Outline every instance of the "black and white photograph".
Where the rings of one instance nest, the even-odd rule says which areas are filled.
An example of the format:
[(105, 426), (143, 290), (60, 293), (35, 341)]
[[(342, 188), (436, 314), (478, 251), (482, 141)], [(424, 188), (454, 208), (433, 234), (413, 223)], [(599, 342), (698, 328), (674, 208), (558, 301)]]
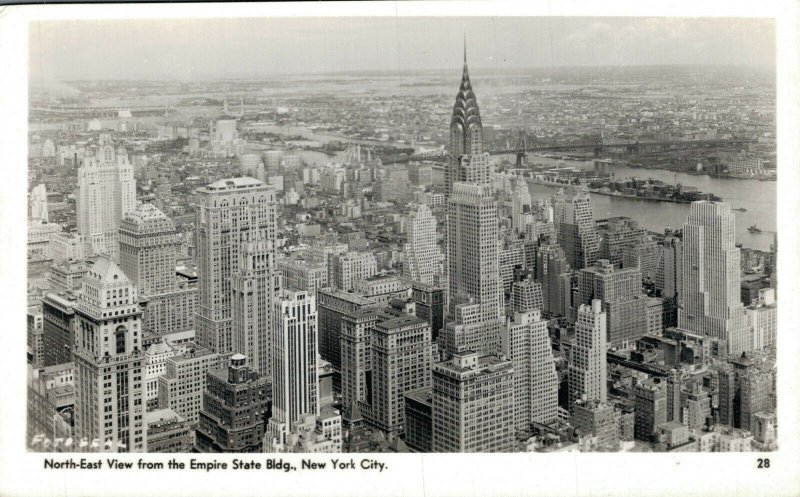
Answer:
[[(5, 166), (20, 178), (0, 209), (19, 224), (16, 244), (3, 243), (4, 262), (16, 267), (4, 334), (19, 337), (3, 348), (14, 391), (15, 439), (3, 441), (3, 449), (32, 461), (30, 470), (54, 480), (48, 492), (63, 495), (143, 495), (131, 488), (69, 487), (68, 480), (195, 478), (260, 482), (266, 494), (362, 495), (361, 474), (374, 490), (408, 479), (390, 495), (468, 495), (490, 486), (448, 487), (446, 474), (419, 473), (444, 455), (458, 485), (469, 480), (472, 465), (497, 464), (502, 484), (485, 495), (554, 493), (524, 480), (556, 478), (575, 479), (561, 495), (726, 495), (746, 487), (756, 495), (795, 495), (800, 489), (797, 467), (797, 286), (798, 174), (780, 140), (799, 131), (779, 124), (800, 106), (782, 96), (784, 73), (797, 75), (797, 48), (784, 44), (779, 15), (560, 15), (534, 10), (504, 17), (501, 2), (470, 10), (477, 2), (421, 2), (400, 16), (389, 1), (367, 15), (324, 3), (274, 5), (281, 11), (239, 15), (223, 6), (195, 17), (192, 5), (149, 6), (143, 15), (64, 15), (28, 15), (22, 48), (20, 154)], [(319, 479), (318, 488), (268, 491), (272, 478)], [(608, 481), (595, 490), (580, 481), (601, 472)], [(665, 480), (695, 465), (680, 488)], [(320, 482), (339, 477), (335, 490)]]

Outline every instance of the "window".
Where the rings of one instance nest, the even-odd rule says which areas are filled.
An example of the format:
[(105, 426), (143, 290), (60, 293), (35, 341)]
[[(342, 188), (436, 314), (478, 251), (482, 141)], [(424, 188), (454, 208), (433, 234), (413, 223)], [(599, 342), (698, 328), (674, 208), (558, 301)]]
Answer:
[(125, 338), (126, 328), (123, 326), (118, 326), (115, 332), (116, 348), (116, 354), (124, 354), (126, 350)]

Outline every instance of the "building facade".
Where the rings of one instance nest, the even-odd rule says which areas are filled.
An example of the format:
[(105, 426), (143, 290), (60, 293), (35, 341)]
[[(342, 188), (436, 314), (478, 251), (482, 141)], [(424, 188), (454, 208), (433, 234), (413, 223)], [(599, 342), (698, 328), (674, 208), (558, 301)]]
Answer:
[(232, 277), (239, 269), (242, 259), (240, 252), (248, 242), (263, 240), (274, 242), (276, 235), (275, 192), (274, 188), (252, 178), (234, 178), (218, 181), (197, 190), (198, 201), (195, 239), (199, 294), (195, 324), (198, 345), (221, 354), (232, 351), (233, 320)]
[(577, 313), (577, 319), (575, 325), (575, 339), (572, 347), (568, 374), (569, 390), (569, 403), (571, 407), (577, 400), (596, 400), (603, 403), (607, 402), (606, 318), (606, 314), (602, 310), (602, 302), (594, 299), (590, 305), (581, 305)]
[(94, 157), (86, 157), (78, 171), (78, 189), (76, 201), (76, 212), (78, 233), (82, 236), (85, 244), (84, 255), (108, 254), (116, 261), (119, 260), (118, 232), (121, 219), (136, 208), (136, 186), (133, 167), (124, 148), (114, 149), (113, 145), (107, 143), (100, 147)]
[(434, 364), (432, 375), (432, 451), (437, 452), (510, 452), (514, 445), (513, 367), (511, 361), (503, 357), (470, 352), (454, 355), (449, 361)]
[(141, 310), (137, 302), (137, 290), (116, 263), (107, 256), (100, 256), (84, 277), (75, 312), (75, 345), (73, 357), (75, 365), (75, 432), (78, 437), (100, 440), (109, 450), (123, 452), (146, 452), (145, 399), (144, 381), (145, 371), (145, 360), (142, 342)]

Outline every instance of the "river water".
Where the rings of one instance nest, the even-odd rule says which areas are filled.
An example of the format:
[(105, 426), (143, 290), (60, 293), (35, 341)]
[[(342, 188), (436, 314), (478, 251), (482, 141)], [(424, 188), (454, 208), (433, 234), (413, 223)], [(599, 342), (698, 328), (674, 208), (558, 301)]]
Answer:
[[(697, 188), (701, 191), (714, 194), (720, 197), (733, 208), (745, 208), (746, 212), (733, 211), (736, 221), (736, 241), (745, 247), (767, 251), (772, 243), (777, 226), (777, 182), (751, 179), (720, 178), (703, 175), (693, 175), (666, 170), (634, 168), (623, 166), (614, 166), (611, 170), (618, 179), (630, 177), (651, 178), (673, 184), (678, 183)], [(591, 194), (593, 212), (596, 219), (617, 216), (627, 216), (638, 221), (640, 226), (652, 231), (662, 232), (666, 227), (681, 228), (688, 216), (690, 204), (684, 204), (614, 197), (596, 194)], [(558, 188), (553, 186), (528, 183), (532, 199), (548, 199)], [(594, 167), (592, 161), (563, 161), (563, 165), (585, 169)], [(530, 157), (529, 162), (548, 164), (548, 160), (537, 157)], [(755, 224), (761, 229), (762, 233), (751, 233), (746, 228)]]
[[(770, 250), (777, 227), (777, 182), (746, 179), (718, 178), (705, 175), (693, 175), (666, 170), (648, 169), (614, 166), (611, 170), (618, 179), (633, 177), (658, 179), (671, 184), (679, 183), (719, 196), (733, 208), (746, 208), (746, 212), (733, 211), (736, 221), (736, 241), (744, 247), (766, 251)], [(651, 231), (662, 232), (667, 227), (682, 228), (688, 216), (690, 204), (684, 204), (615, 197), (591, 193), (593, 214), (596, 219), (618, 216), (626, 216), (638, 221), (640, 226)], [(560, 187), (529, 182), (529, 190), (533, 200), (548, 200)], [(529, 156), (528, 162), (566, 166), (585, 169), (594, 167), (592, 161), (558, 161), (539, 157)], [(762, 233), (751, 233), (746, 229), (754, 224), (761, 228)], [(440, 181), (441, 171), (433, 176)], [(492, 157), (498, 161), (504, 156)]]

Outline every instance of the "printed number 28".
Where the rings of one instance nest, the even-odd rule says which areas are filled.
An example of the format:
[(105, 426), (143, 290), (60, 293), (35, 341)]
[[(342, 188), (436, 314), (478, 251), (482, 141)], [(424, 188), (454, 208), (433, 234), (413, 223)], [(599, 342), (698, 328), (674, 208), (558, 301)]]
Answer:
[(763, 458), (759, 458), (758, 460), (757, 458), (757, 468), (762, 469), (771, 467), (770, 466), (770, 460), (767, 458), (761, 459)]

